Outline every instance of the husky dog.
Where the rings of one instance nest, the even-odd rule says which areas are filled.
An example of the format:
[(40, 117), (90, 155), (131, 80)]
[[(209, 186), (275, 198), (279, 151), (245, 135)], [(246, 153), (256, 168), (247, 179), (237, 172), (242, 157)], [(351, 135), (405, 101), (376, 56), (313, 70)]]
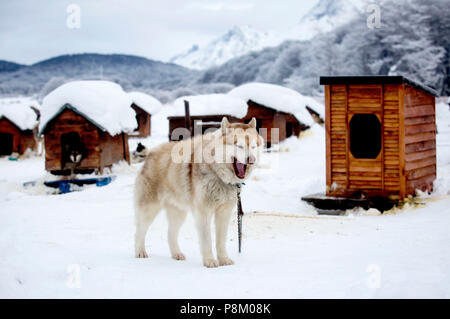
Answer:
[(79, 135), (75, 132), (72, 132), (62, 135), (61, 139), (62, 155), (62, 169), (70, 168), (72, 169), (78, 166), (83, 158), (85, 158), (86, 154), (86, 150), (83, 144)]
[(139, 142), (135, 151), (132, 152), (132, 162), (135, 163), (143, 162), (145, 159), (148, 153), (148, 152), (147, 148), (143, 144)]
[[(164, 144), (150, 151), (142, 168), (137, 177), (134, 190), (136, 231), (135, 236), (135, 257), (140, 258), (148, 258), (145, 248), (145, 238), (148, 228), (160, 210), (166, 209), (169, 227), (168, 232), (168, 240), (172, 258), (179, 260), (186, 259), (178, 244), (178, 236), (180, 228), (184, 222), (188, 211), (193, 213), (197, 227), (204, 267), (213, 267), (229, 265), (234, 263), (228, 256), (226, 249), (226, 240), (228, 227), (231, 216), (237, 203), (237, 186), (249, 177), (257, 162), (263, 147), (263, 139), (256, 130), (256, 119), (252, 119), (249, 124), (237, 123), (230, 124), (224, 116), (219, 130), (180, 141)], [(215, 223), (217, 260), (213, 255), (211, 237), (211, 222), (214, 216)]]

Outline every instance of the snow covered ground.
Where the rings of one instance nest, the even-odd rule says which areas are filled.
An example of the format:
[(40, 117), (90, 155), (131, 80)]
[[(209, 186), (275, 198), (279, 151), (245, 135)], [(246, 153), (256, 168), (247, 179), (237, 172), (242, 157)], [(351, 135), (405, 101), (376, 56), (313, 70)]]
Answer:
[[(176, 261), (170, 258), (166, 237), (167, 223), (164, 214), (159, 215), (151, 227), (146, 241), (150, 259), (135, 259), (133, 247), (133, 222), (132, 189), (135, 176), (141, 164), (118, 164), (112, 170), (118, 179), (103, 188), (89, 187), (82, 191), (61, 195), (50, 195), (44, 186), (25, 188), (21, 185), (27, 181), (47, 179), (43, 157), (32, 157), (15, 162), (0, 158), (0, 297), (5, 298), (233, 298), (337, 298), (425, 297), (450, 298), (450, 112), (444, 103), (438, 107), (438, 178), (435, 192), (429, 196), (420, 196), (415, 202), (382, 215), (376, 211), (353, 210), (340, 217), (318, 216), (312, 208), (299, 199), (303, 195), (323, 191), (325, 186), (324, 128), (316, 125), (299, 139), (290, 138), (282, 144), (277, 152), (265, 153), (259, 166), (243, 190), (244, 223), (243, 254), (237, 254), (236, 220), (231, 224), (228, 249), (236, 265), (209, 269), (202, 266), (193, 220), (190, 216), (181, 231), (180, 245), (187, 257), (187, 261)], [(153, 136), (142, 141), (151, 147), (167, 140), (168, 125), (165, 117), (167, 110), (152, 117)], [(134, 149), (138, 141), (130, 140), (130, 149)]]

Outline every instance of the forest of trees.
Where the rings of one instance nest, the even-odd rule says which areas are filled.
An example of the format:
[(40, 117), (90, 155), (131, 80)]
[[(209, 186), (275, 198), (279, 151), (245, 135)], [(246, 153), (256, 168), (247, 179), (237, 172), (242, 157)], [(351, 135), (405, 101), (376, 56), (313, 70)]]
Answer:
[(305, 94), (320, 94), (319, 77), (323, 75), (403, 75), (432, 87), (443, 95), (450, 95), (450, 7), (447, 0), (422, 1), (418, 0), (405, 0), (401, 1), (385, 1), (381, 6), (381, 28), (369, 29), (366, 22), (367, 15), (363, 14), (347, 24), (329, 33), (319, 35), (309, 41), (299, 42), (293, 41), (284, 43), (278, 47), (267, 49), (234, 59), (219, 67), (205, 71), (199, 81), (205, 83), (218, 81), (231, 83), (237, 85), (250, 81), (259, 81), (285, 85)]
[(308, 41), (287, 41), (276, 47), (268, 48), (233, 59), (222, 65), (202, 72), (187, 69), (177, 65), (159, 62), (132, 56), (87, 54), (63, 56), (44, 61), (35, 65), (0, 71), (0, 94), (7, 95), (15, 94), (36, 95), (40, 98), (62, 83), (77, 79), (102, 79), (114, 81), (122, 85), (126, 91), (139, 90), (153, 95), (164, 103), (183, 95), (226, 92), (235, 86), (246, 82), (255, 81), (278, 84), (286, 86), (308, 95), (317, 95), (322, 93), (318, 77), (325, 75), (403, 75), (436, 89), (442, 95), (450, 95), (450, 8), (448, 0), (423, 1), (419, 0), (402, 0), (400, 1), (383, 1), (381, 7), (381, 28), (369, 29), (366, 21), (368, 14), (363, 13), (348, 23), (328, 33), (320, 34)]

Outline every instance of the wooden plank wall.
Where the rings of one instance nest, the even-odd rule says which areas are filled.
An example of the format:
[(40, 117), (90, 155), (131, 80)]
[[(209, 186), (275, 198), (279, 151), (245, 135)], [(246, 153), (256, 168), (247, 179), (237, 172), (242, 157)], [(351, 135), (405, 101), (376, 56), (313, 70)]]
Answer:
[(134, 104), (133, 103), (131, 107), (132, 107), (136, 114), (137, 122), (138, 127), (136, 131), (129, 135), (131, 137), (146, 137), (151, 135), (151, 115)]
[(287, 125), (286, 117), (285, 113), (277, 112), (274, 116), (272, 126), (272, 128), (277, 129), (278, 129), (278, 136), (276, 136), (276, 132), (270, 132), (270, 134), (268, 134), (268, 138), (270, 136), (270, 140), (268, 139), (268, 142), (272, 143), (272, 144), (281, 142), (282, 141), (286, 139), (286, 123)]
[[(348, 177), (348, 188), (350, 192), (362, 190), (367, 191), (383, 191), (383, 150), (382, 147), (376, 159), (360, 159), (354, 158), (350, 151), (349, 139), (347, 139)], [(378, 117), (381, 125), (383, 127), (383, 85), (347, 85), (347, 109), (348, 123), (350, 123), (351, 119), (354, 114), (373, 114)]]
[(18, 153), (22, 154), (28, 149), (32, 150), (36, 150), (37, 144), (34, 132), (31, 130), (27, 130), (25, 131), (21, 131), (19, 146)]
[(45, 167), (47, 171), (57, 171), (62, 169), (62, 162), (61, 135), (71, 132), (77, 132), (79, 135), (87, 151), (87, 155), (81, 162), (79, 168), (82, 169), (94, 169), (100, 167), (100, 159), (99, 132), (98, 128), (81, 116), (70, 110), (65, 110), (55, 119), (49, 124), (44, 134), (45, 152)]
[(5, 118), (0, 118), (0, 133), (7, 133), (13, 135), (13, 152), (16, 152), (20, 154), (23, 154), (27, 148), (32, 149), (30, 150), (35, 150), (37, 146), (36, 140), (33, 130), (28, 130), (22, 131), (15, 125), (12, 122)]
[[(250, 100), (248, 103), (248, 110), (246, 116), (241, 121), (247, 123), (254, 117), (261, 122), (261, 126), (267, 130), (264, 138), (269, 146), (272, 142), (272, 133), (271, 129), (277, 126), (280, 130), (280, 125), (284, 125), (284, 132), (285, 130), (286, 120), (281, 118), (281, 115), (276, 118), (277, 110), (273, 109), (254, 102)], [(286, 138), (284, 133), (284, 139), (282, 135), (278, 134), (278, 140), (281, 141)]]
[[(231, 123), (236, 122), (247, 123), (254, 117), (258, 120), (260, 120), (261, 126), (267, 130), (263, 137), (267, 143), (272, 143), (272, 128), (278, 128), (279, 130), (277, 137), (278, 141), (283, 141), (286, 137), (286, 123), (288, 122), (292, 123), (292, 131), (297, 137), (303, 129), (309, 128), (308, 127), (299, 122), (296, 117), (291, 114), (280, 112), (268, 107), (249, 101), (248, 104), (248, 112), (244, 118), (240, 119), (226, 115), (193, 116), (191, 118), (192, 127), (194, 127), (194, 121), (201, 120), (205, 122), (211, 121), (220, 122), (223, 116), (227, 116)], [(183, 116), (178, 116), (176, 117), (169, 117), (169, 140), (171, 140), (171, 136), (174, 129), (185, 126), (185, 120)]]
[(329, 85), (326, 89), (326, 123), (327, 145), (327, 195), (339, 195), (345, 193), (348, 187), (347, 156), (347, 92), (346, 85)]
[[(228, 121), (231, 123), (241, 122), (238, 118), (229, 115), (207, 115), (203, 116), (190, 116), (192, 129), (194, 129), (194, 124), (196, 121), (209, 122), (215, 122), (220, 123), (224, 116), (227, 117)], [(185, 116), (177, 116), (168, 118), (169, 122), (169, 141), (171, 141), (172, 133), (176, 128), (185, 128)], [(208, 127), (212, 127), (212, 125), (208, 125)], [(219, 125), (216, 126), (219, 127)], [(194, 133), (196, 132), (191, 132)], [(178, 138), (180, 137), (175, 137)]]
[[(172, 141), (172, 134), (175, 129), (181, 127), (185, 127), (184, 118), (185, 117), (173, 117), (169, 119), (169, 137), (168, 135), (169, 141)], [(174, 140), (178, 140), (179, 136), (177, 136), (173, 138), (177, 138)]]
[[(327, 195), (334, 196), (350, 194), (360, 190), (369, 192), (380, 193), (385, 195), (398, 194), (400, 187), (399, 162), (399, 100), (398, 85), (326, 85), (325, 90), (326, 113), (327, 173)], [(350, 151), (349, 130), (349, 123), (352, 115), (364, 113), (375, 114), (381, 122), (382, 146), (380, 153), (376, 159), (355, 159)]]
[(125, 134), (119, 134), (112, 136), (106, 132), (100, 132), (100, 144), (101, 150), (100, 154), (101, 162), (100, 169), (102, 173), (104, 167), (109, 167), (113, 164), (122, 160), (127, 160), (129, 163), (129, 159), (127, 159), (128, 145), (128, 141)]
[(13, 152), (17, 152), (19, 151), (20, 139), (21, 132), (20, 131), (14, 124), (7, 119), (1, 117), (0, 122), (0, 133), (5, 133), (13, 135), (13, 141), (12, 150)]
[(240, 121), (247, 123), (254, 117), (262, 122), (262, 127), (267, 129), (267, 134), (265, 138), (265, 142), (272, 143), (272, 135), (271, 128), (279, 128), (278, 141), (282, 141), (287, 138), (286, 131), (286, 123), (291, 121), (293, 129), (293, 134), (298, 136), (303, 128), (308, 128), (298, 121), (296, 117), (291, 114), (283, 112), (278, 111), (274, 109), (254, 102), (250, 100), (248, 103), (248, 111), (245, 117)]
[[(296, 136), (298, 137), (301, 132), (302, 131), (308, 129), (309, 127), (299, 122), (295, 116), (291, 114), (287, 114), (286, 117), (286, 123), (291, 123), (292, 127), (292, 135)], [(285, 136), (288, 137), (290, 136)]]
[(400, 106), (400, 85), (383, 85), (383, 151), (384, 191), (394, 195), (399, 194), (401, 185), (400, 170), (400, 150), (399, 146), (400, 140), (400, 118), (399, 114)]
[(414, 194), (416, 189), (432, 191), (433, 182), (436, 178), (436, 139), (435, 104), (435, 98), (429, 94), (425, 92), (406, 85), (405, 88), (405, 107), (404, 111), (405, 119), (405, 132), (404, 145), (405, 151), (405, 161), (406, 195), (410, 194)]

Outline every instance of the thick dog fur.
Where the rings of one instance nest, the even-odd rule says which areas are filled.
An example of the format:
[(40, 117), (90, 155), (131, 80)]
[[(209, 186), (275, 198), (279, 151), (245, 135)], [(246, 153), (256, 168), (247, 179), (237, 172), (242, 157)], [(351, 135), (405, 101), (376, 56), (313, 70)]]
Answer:
[[(186, 256), (181, 252), (178, 242), (178, 236), (180, 228), (184, 222), (188, 211), (193, 213), (198, 231), (203, 263), (206, 267), (216, 267), (220, 265), (230, 265), (234, 263), (228, 256), (226, 249), (226, 240), (229, 222), (237, 203), (236, 184), (241, 183), (250, 175), (258, 159), (263, 147), (263, 140), (256, 130), (256, 120), (254, 119), (248, 124), (237, 123), (231, 124), (224, 117), (220, 129), (204, 135), (199, 135), (190, 139), (164, 144), (150, 151), (142, 168), (137, 177), (135, 185), (135, 219), (136, 223), (135, 244), (135, 257), (140, 258), (148, 258), (145, 248), (145, 236), (150, 225), (160, 210), (164, 209), (167, 213), (169, 227), (168, 232), (168, 241), (172, 257), (177, 260), (184, 260)], [(217, 260), (213, 255), (211, 237), (211, 222), (214, 216), (215, 223)], [(242, 170), (243, 163), (247, 169)], [(178, 159), (180, 153), (183, 160)]]

